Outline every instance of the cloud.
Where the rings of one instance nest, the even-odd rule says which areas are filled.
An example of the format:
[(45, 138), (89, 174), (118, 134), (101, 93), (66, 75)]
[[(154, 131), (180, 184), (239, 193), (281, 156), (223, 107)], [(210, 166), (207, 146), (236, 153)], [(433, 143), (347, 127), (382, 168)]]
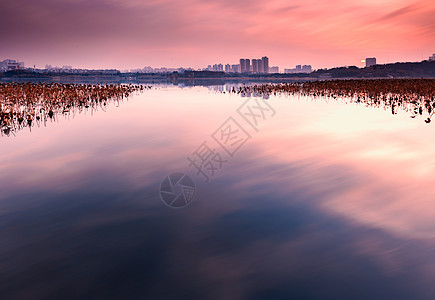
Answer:
[(423, 47), (429, 53), (433, 52), (431, 42), (435, 26), (434, 22), (435, 4), (430, 1), (364, 1), (357, 3), (339, 0), (325, 2), (316, 0), (295, 0), (290, 4), (277, 0), (266, 2), (257, 0), (247, 1), (214, 0), (208, 1), (193, 0), (175, 1), (165, 0), (145, 1), (96, 0), (90, 1), (74, 0), (64, 1), (44, 0), (36, 2), (27, 0), (0, 3), (0, 9), (3, 13), (0, 22), (0, 37), (7, 42), (3, 48), (2, 55), (17, 56), (54, 63), (58, 60), (67, 62), (69, 57), (72, 61), (114, 66), (125, 65), (138, 66), (136, 62), (145, 60), (150, 63), (184, 65), (189, 64), (200, 66), (217, 60), (236, 61), (241, 56), (255, 56), (267, 54), (278, 62), (291, 62), (302, 59), (342, 65), (350, 58), (357, 60), (369, 51), (380, 57), (385, 53), (398, 48), (403, 52), (410, 53)]

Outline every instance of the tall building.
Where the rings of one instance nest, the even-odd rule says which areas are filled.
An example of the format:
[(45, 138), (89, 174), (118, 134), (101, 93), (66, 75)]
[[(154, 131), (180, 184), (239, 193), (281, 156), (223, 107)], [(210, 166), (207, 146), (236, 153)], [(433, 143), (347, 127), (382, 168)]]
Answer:
[(240, 59), (240, 72), (245, 72), (246, 68), (246, 63), (245, 59)]
[(230, 64), (226, 64), (225, 67), (225, 72), (227, 73), (231, 72), (231, 65)]
[(433, 55), (429, 57), (429, 61), (435, 61), (435, 52)]
[(220, 62), (219, 64), (215, 64), (214, 63), (213, 68), (212, 70), (216, 72), (223, 72), (223, 66)]
[(258, 61), (258, 73), (264, 73), (264, 67), (263, 60), (261, 59), (256, 60)]
[(371, 66), (376, 65), (376, 58), (366, 58), (366, 67), (370, 67)]
[(240, 59), (240, 65), (242, 74), (243, 73), (249, 73), (251, 69), (250, 60), (251, 59)]
[(310, 73), (312, 72), (312, 68), (311, 65), (306, 65), (302, 66), (302, 72), (306, 73)]
[(252, 59), (252, 69), (253, 73), (257, 73), (259, 72), (258, 69), (259, 64), (258, 63), (259, 60), (255, 59)]
[(264, 56), (263, 58), (262, 56), (262, 60), (261, 58), (263, 65), (263, 73), (269, 73), (269, 61), (268, 57)]

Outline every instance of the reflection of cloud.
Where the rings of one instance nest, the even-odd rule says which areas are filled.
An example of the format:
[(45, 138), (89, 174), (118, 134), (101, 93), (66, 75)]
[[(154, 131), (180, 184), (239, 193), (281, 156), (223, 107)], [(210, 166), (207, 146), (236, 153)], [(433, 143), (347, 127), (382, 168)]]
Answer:
[[(317, 103), (271, 99), (277, 114), (230, 162), (212, 182), (205, 186), (196, 178), (198, 197), (186, 211), (169, 210), (158, 200), (158, 187), (164, 175), (187, 166), (185, 158), (228, 114), (227, 95), (211, 95), (188, 98), (194, 93), (173, 89), (159, 93), (158, 101), (147, 104), (141, 96), (121, 107), (119, 111), (62, 123), (39, 132), (12, 140), (2, 148), (9, 155), (2, 168), (0, 212), (1, 218), (0, 277), (8, 278), (1, 295), (8, 299), (37, 298), (76, 299), (85, 294), (91, 298), (120, 299), (131, 298), (170, 299), (185, 295), (190, 299), (221, 298), (274, 299), (278, 298), (367, 299), (432, 299), (435, 292), (431, 281), (435, 276), (432, 210), (433, 191), (431, 178), (416, 178), (413, 165), (424, 166), (430, 146), (413, 156), (400, 155), (400, 160), (384, 159), (390, 152), (364, 157), (364, 153), (383, 145), (395, 145), (399, 154), (413, 150), (405, 145), (415, 145), (419, 150), (432, 130), (422, 127), (366, 133), (358, 124), (348, 123), (347, 133), (328, 134), (319, 123), (307, 131)], [(35, 185), (9, 179), (10, 175), (36, 178)], [(181, 98), (183, 102), (183, 113), (173, 107)], [(236, 108), (243, 100), (232, 97), (231, 102)], [(324, 115), (336, 110), (323, 106)], [(38, 161), (27, 165), (34, 154)], [(56, 172), (43, 166), (52, 163)], [(53, 139), (38, 139), (47, 134)]]

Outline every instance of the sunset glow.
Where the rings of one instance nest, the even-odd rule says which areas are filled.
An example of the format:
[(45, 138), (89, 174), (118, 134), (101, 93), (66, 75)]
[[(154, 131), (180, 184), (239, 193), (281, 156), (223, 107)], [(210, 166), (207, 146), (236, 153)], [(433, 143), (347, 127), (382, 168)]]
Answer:
[(44, 0), (36, 2), (27, 0), (0, 3), (2, 14), (0, 22), (0, 33), (3, 40), (0, 56), (6, 58), (16, 58), (32, 66), (43, 67), (47, 64), (94, 68), (114, 68), (125, 69), (147, 66), (189, 67), (199, 68), (215, 63), (237, 63), (239, 58), (269, 56), (271, 65), (283, 67), (293, 67), (297, 64), (310, 64), (315, 68), (349, 65), (356, 65), (361, 57), (377, 57), (379, 63), (402, 61), (420, 61), (429, 57), (435, 50), (435, 2), (428, 0), (405, 1), (401, 0), (386, 0), (380, 1), (364, 0), (357, 3), (343, 0), (323, 1), (315, 0), (286, 2), (281, 0), (263, 1), (254, 0), (246, 1), (213, 0), (209, 1), (189, 0), (172, 1), (168, 0), (145, 1), (129, 0), (64, 1)]

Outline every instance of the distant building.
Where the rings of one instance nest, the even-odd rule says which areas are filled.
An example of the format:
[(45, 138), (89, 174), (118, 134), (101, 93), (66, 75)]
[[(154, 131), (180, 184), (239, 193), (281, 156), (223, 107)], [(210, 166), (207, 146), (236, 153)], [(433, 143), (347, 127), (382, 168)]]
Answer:
[(244, 73), (250, 72), (251, 67), (250, 63), (250, 59), (240, 59), (240, 68), (241, 66), (240, 70), (243, 74)]
[(246, 70), (246, 64), (245, 59), (240, 59), (240, 72), (242, 72)]
[(312, 72), (312, 68), (311, 65), (306, 65), (302, 66), (302, 72), (305, 73), (310, 73)]
[(225, 67), (225, 72), (227, 73), (231, 72), (231, 65), (230, 64), (226, 64)]
[(370, 67), (371, 66), (376, 65), (376, 58), (367, 58), (365, 59), (366, 65), (366, 67)]
[(312, 72), (312, 68), (311, 65), (306, 65), (300, 66), (302, 65), (295, 65), (297, 66), (293, 69), (284, 69), (284, 73), (288, 74), (297, 73), (310, 73)]
[(435, 52), (433, 55), (429, 57), (429, 61), (435, 61)]
[(236, 65), (231, 65), (231, 72), (236, 73), (240, 73), (240, 64), (234, 64)]
[(219, 72), (223, 72), (223, 65), (219, 63), (220, 64), (214, 64), (213, 67), (212, 71)]
[[(250, 69), (251, 72), (256, 74), (259, 73), (268, 73), (269, 71), (269, 62), (268, 57), (263, 57), (260, 59), (252, 59), (252, 65)], [(244, 68), (242, 67), (242, 72), (244, 72), (243, 70), (248, 70), (248, 67)], [(242, 64), (242, 59), (241, 61), (241, 66)]]
[(15, 60), (7, 59), (1, 62), (0, 63), (0, 71), (3, 72), (14, 70), (24, 69), (24, 63), (22, 62), (18, 62)]
[(262, 60), (252, 59), (252, 69), (253, 73), (258, 73), (259, 61), (260, 61)]
[(273, 66), (269, 68), (269, 73), (279, 73), (279, 67), (277, 66)]
[(250, 72), (251, 70), (251, 66), (250, 59), (245, 59), (245, 65), (246, 67), (245, 72)]
[(263, 73), (269, 73), (269, 61), (268, 57), (264, 56), (263, 58), (262, 56), (263, 69)]
[(262, 59), (259, 59), (257, 60), (258, 64), (258, 73), (264, 73), (264, 64)]

